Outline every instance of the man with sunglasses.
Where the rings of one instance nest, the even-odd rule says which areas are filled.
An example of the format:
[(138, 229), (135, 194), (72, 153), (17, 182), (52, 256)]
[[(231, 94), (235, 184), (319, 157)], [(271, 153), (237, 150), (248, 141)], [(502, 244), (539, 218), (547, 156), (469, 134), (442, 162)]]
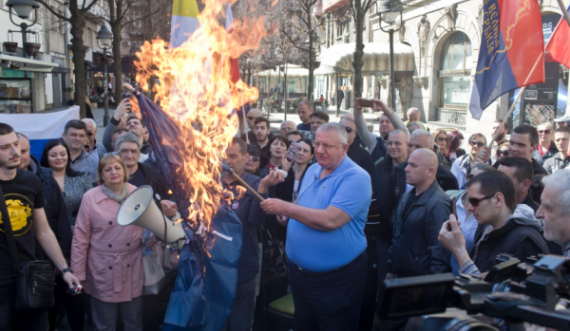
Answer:
[(570, 141), (570, 127), (561, 127), (556, 130), (554, 135), (555, 137), (555, 142), (556, 146), (559, 151), (552, 157), (545, 161), (543, 166), (550, 175), (557, 171), (563, 169), (567, 168), (570, 163), (570, 158), (568, 149)]
[(95, 156), (99, 159), (107, 153), (105, 147), (100, 143), (96, 141), (97, 127), (96, 123), (93, 119), (89, 118), (85, 118), (80, 121), (85, 122), (86, 128), (86, 132), (89, 149), (91, 154)]
[(551, 122), (545, 122), (538, 125), (537, 129), (539, 137), (538, 149), (532, 153), (532, 158), (534, 159), (542, 165), (543, 165), (545, 161), (552, 157), (559, 151), (553, 141), (554, 133), (553, 126)]
[(342, 116), (340, 123), (345, 129), (348, 134), (348, 141), (349, 147), (347, 153), (348, 157), (365, 170), (372, 176), (374, 165), (371, 158), (369, 153), (365, 149), (360, 146), (358, 137), (356, 131), (356, 126), (354, 120), (354, 116), (351, 114), (346, 114)]
[(542, 229), (541, 224), (534, 216), (533, 209), (523, 204), (517, 206), (515, 188), (510, 178), (505, 174), (499, 171), (488, 171), (476, 176), (466, 184), (468, 197), (468, 211), (472, 213), (477, 220), (479, 227), (474, 240), (475, 244), (469, 254), (465, 246), (465, 240), (455, 216), (451, 214), (448, 221), (444, 222), (439, 234), (439, 240), (443, 246), (453, 253), (461, 267), (459, 273), (470, 274), (489, 271), (495, 264), (495, 259), (498, 254), (508, 253), (523, 261), (529, 256), (549, 253), (548, 247), (541, 233)]
[[(492, 146), (493, 157), (491, 158), (495, 159), (497, 156), (495, 152), (499, 150), (499, 146), (507, 142), (508, 142), (506, 135), (508, 134), (509, 125), (506, 121), (500, 132), (497, 136)], [(492, 137), (494, 137), (497, 132), (503, 121), (500, 119), (496, 119), (493, 125), (492, 133)]]

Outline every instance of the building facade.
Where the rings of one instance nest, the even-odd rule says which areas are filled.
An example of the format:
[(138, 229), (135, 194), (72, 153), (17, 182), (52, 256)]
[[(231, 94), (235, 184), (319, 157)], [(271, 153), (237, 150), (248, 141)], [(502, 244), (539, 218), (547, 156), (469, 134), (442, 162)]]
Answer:
[[(422, 113), (422, 119), (434, 125), (452, 127), (471, 132), (488, 132), (494, 120), (504, 117), (517, 92), (502, 96), (485, 110), (481, 120), (472, 119), (468, 107), (477, 64), (479, 47), (482, 33), (481, 29), (484, 14), (481, 0), (403, 0), (405, 10), (392, 26), (380, 21), (373, 5), (368, 12), (364, 24), (364, 80), (363, 97), (377, 97), (390, 104), (390, 84), (394, 84), (396, 91), (396, 108), (403, 116), (409, 107), (418, 107)], [(334, 103), (338, 100), (339, 89), (344, 95), (341, 107), (349, 108), (354, 100), (352, 93), (351, 53), (354, 53), (356, 34), (348, 0), (323, 0), (314, 10), (314, 17), (326, 23), (319, 33), (321, 48), (320, 58), (321, 66), (317, 71), (315, 95), (324, 95)], [(556, 63), (550, 62), (547, 57), (545, 65), (547, 83), (529, 86), (518, 104), (511, 119), (514, 125), (524, 122), (534, 124), (565, 115), (568, 108), (566, 101), (568, 93), (568, 69)], [(561, 12), (556, 0), (541, 0), (545, 43), (561, 17)], [(395, 77), (394, 82), (390, 82), (389, 35), (382, 30), (394, 29), (394, 57)]]

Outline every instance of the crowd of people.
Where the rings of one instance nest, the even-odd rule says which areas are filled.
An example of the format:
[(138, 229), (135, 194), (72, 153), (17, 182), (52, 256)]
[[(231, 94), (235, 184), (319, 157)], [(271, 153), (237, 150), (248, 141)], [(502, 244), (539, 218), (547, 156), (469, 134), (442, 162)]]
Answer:
[[(334, 124), (325, 112), (313, 111), (310, 101), (300, 101), (297, 109), (301, 123), (285, 121), (273, 133), (268, 119), (257, 109), (251, 109), (246, 116), (247, 132), (233, 138), (225, 153), (228, 166), (265, 200), (261, 202), (252, 191), (239, 195), (241, 183), (228, 173), (222, 175), (223, 186), (237, 197), (229, 206), (242, 223), (243, 243), (238, 267), (236, 296), (224, 330), (251, 330), (262, 276), (260, 231), (261, 227), (284, 244), (288, 263), (288, 280), (295, 307), (294, 330), (372, 330), (378, 284), (387, 279), (442, 273), (475, 274), (491, 270), (497, 254), (508, 253), (520, 259), (539, 254), (570, 255), (570, 175), (569, 164), (570, 122), (542, 123), (536, 128), (524, 124), (511, 129), (497, 120), (491, 131), (471, 134), (462, 150), (464, 136), (458, 131), (428, 130), (417, 107), (408, 110), (406, 123), (380, 100), (373, 99), (373, 109), (381, 112), (378, 136), (368, 127), (358, 98), (352, 114), (345, 114)], [(97, 125), (91, 118), (68, 121), (61, 138), (47, 142), (40, 161), (30, 155), (29, 138), (0, 122), (0, 182), (16, 241), (21, 263), (36, 259), (42, 250), (57, 270), (54, 307), (48, 311), (22, 312), (15, 310), (14, 272), (11, 262), (0, 265), (0, 330), (58, 330), (65, 315), (73, 331), (82, 331), (88, 318), (97, 330), (160, 330), (172, 286), (164, 286), (159, 293), (146, 294), (143, 260), (161, 246), (150, 232), (135, 226), (120, 227), (115, 220), (120, 204), (135, 188), (149, 184), (165, 217), (173, 221), (181, 217), (153, 152), (144, 121), (131, 112), (131, 100), (123, 100), (118, 106), (99, 143), (96, 139)], [(176, 247), (172, 247), (161, 265), (167, 275), (174, 275), (178, 263)], [(0, 252), (3, 261), (11, 261), (5, 229), (0, 227)], [(380, 321), (383, 330), (401, 330), (406, 319)], [(66, 292), (81, 283), (84, 294), (72, 296)], [(488, 134), (494, 138), (492, 146), (487, 141)]]

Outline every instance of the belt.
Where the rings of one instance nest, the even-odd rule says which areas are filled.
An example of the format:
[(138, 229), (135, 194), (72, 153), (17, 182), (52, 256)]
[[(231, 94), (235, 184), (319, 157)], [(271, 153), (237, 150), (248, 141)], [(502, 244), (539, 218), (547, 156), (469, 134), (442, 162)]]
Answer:
[(304, 269), (298, 266), (292, 262), (290, 262), (290, 265), (302, 272), (313, 275), (326, 275), (324, 274), (340, 271), (346, 268), (347, 268), (356, 262), (364, 257), (366, 253), (366, 250), (350, 262), (347, 264), (338, 268), (324, 272), (315, 272)]

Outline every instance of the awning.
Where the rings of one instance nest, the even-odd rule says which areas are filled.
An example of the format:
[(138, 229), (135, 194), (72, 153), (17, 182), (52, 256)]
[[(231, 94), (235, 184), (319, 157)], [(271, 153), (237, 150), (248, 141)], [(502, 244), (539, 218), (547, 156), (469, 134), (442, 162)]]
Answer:
[[(335, 44), (321, 53), (319, 60), (321, 63), (320, 67), (315, 71), (315, 75), (346, 74), (350, 74), (354, 72), (353, 61), (353, 57), (355, 50), (355, 43), (349, 43), (347, 44)], [(390, 73), (390, 46), (386, 43), (365, 43), (363, 60), (364, 64), (362, 69), (364, 74), (369, 73), (375, 74), (379, 72), (386, 73)], [(414, 55), (412, 47), (408, 45), (400, 43), (394, 43), (394, 71), (405, 72), (414, 72)]]
[[(298, 65), (294, 64), (287, 64), (286, 68), (287, 72), (287, 76), (303, 76), (301, 77), (309, 76), (309, 70)], [(254, 74), (254, 76), (263, 77), (273, 76), (275, 77), (279, 76), (278, 67), (276, 67), (275, 70), (271, 69), (260, 72), (256, 74)]]
[[(60, 72), (60, 65), (57, 63), (41, 61), (27, 58), (10, 55), (0, 53), (0, 61), (5, 61), (10, 62), (10, 69), (24, 71), (45, 73)], [(25, 63), (27, 66), (16, 65), (11, 62)]]

